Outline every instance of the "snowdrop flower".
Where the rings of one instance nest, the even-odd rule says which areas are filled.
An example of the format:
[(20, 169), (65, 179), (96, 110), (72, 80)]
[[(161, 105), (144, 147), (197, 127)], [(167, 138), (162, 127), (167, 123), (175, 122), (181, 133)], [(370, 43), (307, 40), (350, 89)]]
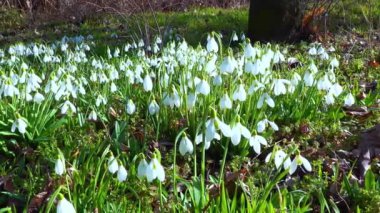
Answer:
[(136, 106), (135, 105), (131, 99), (129, 99), (126, 106), (126, 112), (130, 115), (134, 114), (135, 110), (136, 110)]
[(285, 58), (283, 54), (278, 50), (274, 53), (273, 58), (273, 63), (280, 63), (286, 60), (285, 59)]
[(146, 160), (144, 159), (146, 158), (142, 159), (139, 163), (138, 167), (137, 176), (140, 178), (142, 178), (146, 176), (146, 171), (148, 167), (148, 164)]
[(333, 84), (330, 88), (329, 93), (330, 93), (336, 97), (337, 97), (342, 93), (343, 89), (339, 84), (340, 83), (337, 83)]
[(55, 163), (55, 173), (60, 176), (64, 174), (65, 170), (65, 162), (63, 158), (61, 158), (63, 157), (59, 155)]
[(25, 134), (26, 132), (27, 125), (26, 121), (22, 118), (20, 118), (16, 119), (13, 123), (11, 128), (11, 132), (15, 132), (15, 131), (17, 127), (18, 131), (22, 134)]
[(238, 88), (234, 91), (233, 95), (232, 99), (233, 97), (233, 100), (237, 100), (243, 102), (246, 100), (247, 95), (243, 84), (240, 84)]
[(331, 61), (330, 63), (330, 67), (333, 69), (339, 67), (339, 62), (335, 56)]
[(231, 109), (232, 107), (232, 102), (227, 93), (225, 93), (221, 99), (219, 103), (219, 105), (222, 110), (227, 109)]
[(335, 102), (334, 95), (332, 93), (328, 92), (325, 96), (325, 100), (327, 105), (335, 104), (333, 103)]
[(232, 37), (232, 41), (238, 41), (238, 37), (236, 33), (237, 32), (234, 32)]
[(34, 102), (40, 104), (43, 100), (44, 102), (45, 98), (42, 94), (37, 92), (34, 96), (33, 100)]
[(175, 107), (173, 106), (179, 107), (181, 104), (181, 99), (176, 89), (173, 86), (172, 92), (171, 94), (165, 93), (163, 94), (164, 98), (163, 102), (164, 104), (165, 105), (170, 107), (171, 108)]
[(267, 94), (269, 93), (264, 93), (259, 99), (257, 104), (257, 108), (260, 109), (261, 109), (264, 103), (264, 100), (266, 104), (272, 108), (275, 106), (275, 103), (273, 99)]
[(277, 96), (281, 94), (286, 94), (286, 89), (285, 84), (290, 84), (290, 81), (283, 79), (276, 79), (273, 81), (274, 87), (274, 94)]
[(245, 47), (244, 50), (244, 57), (247, 58), (254, 58), (257, 54), (258, 53), (256, 48), (253, 48), (251, 44), (251, 43), (248, 42)]
[(345, 97), (344, 101), (344, 105), (347, 106), (351, 106), (355, 103), (355, 99), (353, 95), (350, 93)]
[(207, 41), (208, 39), (207, 45), (206, 47), (208, 52), (218, 52), (218, 49), (219, 51), (218, 45), (216, 41), (213, 36), (210, 36), (209, 34)]
[(117, 87), (114, 82), (112, 82), (110, 88), (111, 93), (113, 93), (117, 91)]
[(229, 56), (225, 57), (221, 65), (220, 64), (220, 69), (221, 73), (225, 74), (229, 74), (233, 73), (234, 69), (235, 70), (237, 66), (237, 62), (236, 61), (233, 57)]
[(180, 154), (183, 156), (187, 153), (192, 154), (193, 152), (193, 144), (190, 139), (186, 136), (186, 134), (184, 134), (184, 136), (182, 138), (180, 142), (179, 149)]
[(101, 95), (99, 94), (96, 100), (96, 106), (98, 107), (102, 104), (104, 104), (104, 106), (107, 102), (106, 98), (105, 98)]
[(241, 136), (243, 136), (247, 139), (250, 139), (251, 137), (250, 131), (244, 126), (241, 124), (239, 120), (240, 120), (238, 116), (238, 122), (234, 125), (232, 126), (231, 131), (231, 141), (233, 145), (237, 145), (239, 144), (241, 140)]
[(57, 207), (57, 213), (76, 213), (76, 211), (72, 203), (71, 203), (67, 200), (66, 200), (62, 194), (59, 194), (59, 199)]
[(126, 180), (128, 175), (128, 173), (124, 166), (121, 163), (117, 171), (117, 178), (119, 182), (122, 182)]
[(317, 85), (318, 90), (323, 90), (327, 91), (331, 88), (332, 84), (329, 79), (328, 76), (329, 75), (325, 75), (320, 79), (318, 80)]
[(277, 125), (272, 121), (269, 121), (268, 119), (264, 119), (260, 121), (259, 121), (257, 125), (257, 130), (259, 133), (263, 132), (266, 128), (267, 124), (269, 124), (274, 131), (278, 131), (279, 129)]
[(304, 78), (303, 79), (305, 83), (305, 85), (309, 87), (313, 85), (314, 81), (314, 74), (308, 71), (306, 71), (304, 75)]
[(146, 169), (146, 175), (148, 182), (152, 182), (156, 178), (161, 182), (165, 180), (165, 172), (163, 167), (158, 160), (154, 157), (151, 161)]
[(259, 135), (255, 135), (253, 136), (249, 139), (249, 143), (252, 148), (253, 146), (254, 151), (258, 154), (262, 153), (261, 152), (261, 145), (265, 145), (266, 146), (268, 144), (266, 139), (263, 137)]
[(108, 169), (111, 174), (113, 174), (118, 171), (119, 167), (117, 160), (113, 155), (114, 154), (110, 153), (111, 156), (109, 157), (108, 162)]
[(150, 103), (148, 108), (150, 115), (154, 115), (159, 112), (160, 108), (156, 101), (154, 100), (153, 99), (151, 103)]
[(93, 121), (97, 121), (97, 115), (95, 111), (93, 110), (92, 110), (89, 115), (88, 118), (88, 120)]
[[(290, 167), (291, 161), (287, 154), (284, 151), (280, 150), (276, 150), (274, 154), (275, 165), (278, 170), (282, 164), (284, 168), (284, 169), (288, 169)], [(272, 152), (268, 154), (265, 160), (265, 161), (267, 164), (270, 160), (273, 153)]]
[(76, 108), (71, 102), (67, 100), (67, 101), (64, 102), (61, 108), (61, 114), (63, 115), (67, 114), (68, 110), (70, 110), (70, 112), (75, 113), (76, 113)]
[(213, 85), (218, 86), (222, 85), (223, 81), (221, 76), (220, 75), (216, 75), (213, 79)]
[(188, 109), (192, 109), (195, 105), (197, 97), (197, 94), (195, 93), (189, 93), (187, 96), (187, 107)]
[(208, 95), (210, 92), (210, 87), (207, 81), (203, 80), (202, 80), (197, 84), (196, 89), (196, 91), (204, 95)]
[[(202, 134), (198, 134), (195, 139), (195, 141), (197, 145), (201, 143), (202, 141), (203, 143), (203, 139), (204, 135)], [(211, 140), (207, 140), (205, 137), (205, 148), (206, 150), (209, 149), (209, 148), (211, 144)], [(220, 140), (220, 138), (221, 138), (219, 134), (215, 132), (214, 137), (212, 139)]]
[(309, 49), (308, 54), (313, 56), (316, 55), (317, 55), (317, 50), (314, 45), (313, 47)]
[(153, 87), (153, 83), (151, 78), (149, 74), (148, 74), (144, 77), (143, 86), (144, 89), (147, 93), (147, 91), (151, 91)]
[(296, 171), (297, 167), (301, 165), (309, 172), (313, 171), (310, 163), (307, 159), (300, 155), (297, 155), (293, 160), (290, 165), (289, 174), (291, 175)]
[(218, 137), (216, 132), (217, 130), (221, 130), (222, 134), (226, 137), (231, 137), (231, 132), (232, 134), (231, 127), (220, 120), (219, 118), (215, 117), (216, 118), (209, 119), (206, 123), (206, 132), (205, 137), (207, 141), (210, 141)]

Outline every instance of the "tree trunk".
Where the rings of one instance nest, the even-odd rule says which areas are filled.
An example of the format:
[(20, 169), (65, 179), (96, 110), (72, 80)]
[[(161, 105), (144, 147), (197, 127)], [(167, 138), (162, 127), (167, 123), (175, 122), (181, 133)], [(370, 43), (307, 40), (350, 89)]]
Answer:
[(249, 16), (248, 27), (248, 37), (253, 41), (290, 41), (294, 39), (300, 24), (299, 9), (299, 0), (250, 0)]

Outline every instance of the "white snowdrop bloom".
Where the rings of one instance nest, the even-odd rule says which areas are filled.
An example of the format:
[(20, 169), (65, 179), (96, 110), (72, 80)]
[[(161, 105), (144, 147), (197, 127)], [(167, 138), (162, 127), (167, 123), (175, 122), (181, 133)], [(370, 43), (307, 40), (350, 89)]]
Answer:
[(274, 53), (273, 58), (273, 63), (280, 63), (284, 61), (285, 61), (285, 56), (278, 50)]
[(187, 153), (192, 154), (193, 152), (193, 144), (189, 138), (185, 135), (184, 135), (181, 140), (180, 142), (179, 149), (180, 154), (183, 156)]
[(216, 75), (215, 77), (214, 75), (213, 81), (213, 85), (218, 86), (222, 85), (223, 81), (221, 75)]
[(5, 84), (4, 87), (3, 91), (3, 95), (6, 97), (10, 97), (19, 96), (20, 94), (19, 89), (14, 86), (15, 85), (9, 84)]
[(220, 120), (219, 118), (215, 117), (216, 118), (209, 119), (206, 123), (206, 140), (209, 141), (210, 141), (216, 137), (216, 131), (219, 130), (220, 130), (225, 137), (231, 137), (231, 127), (225, 123)]
[(59, 156), (55, 163), (55, 173), (60, 176), (64, 174), (65, 170), (65, 163), (61, 156)]
[(289, 81), (285, 79), (275, 79), (273, 82), (274, 88), (274, 92), (275, 96), (281, 95), (282, 94), (286, 94), (286, 89), (285, 84), (290, 84), (290, 81)]
[(268, 94), (269, 93), (265, 93), (261, 96), (260, 97), (257, 104), (257, 108), (260, 109), (261, 109), (264, 103), (264, 102), (269, 106), (272, 108), (275, 106), (275, 102), (274, 101)]
[(232, 41), (238, 41), (238, 37), (236, 33), (237, 32), (234, 32), (232, 37)]
[(244, 49), (244, 57), (247, 58), (255, 58), (257, 54), (258, 53), (256, 48), (252, 47), (251, 43), (247, 43)]
[(330, 87), (329, 92), (330, 93), (336, 97), (337, 97), (343, 92), (343, 88), (338, 84), (340, 83), (336, 83), (334, 84)]
[(15, 131), (17, 127), (18, 131), (22, 134), (25, 134), (26, 132), (27, 125), (26, 121), (22, 118), (20, 118), (16, 119), (13, 123), (11, 128), (11, 132), (15, 132)]
[(114, 82), (112, 82), (110, 88), (111, 93), (113, 93), (117, 91), (117, 87)]
[(174, 87), (172, 93), (172, 94), (165, 93), (163, 94), (164, 98), (163, 102), (164, 104), (165, 105), (170, 107), (171, 108), (175, 107), (173, 106), (180, 107), (181, 103), (181, 99), (176, 89)]
[(350, 93), (345, 97), (344, 101), (344, 105), (347, 106), (351, 106), (355, 103), (355, 99), (353, 95)]
[(126, 180), (128, 175), (128, 172), (123, 165), (120, 165), (117, 171), (117, 178), (119, 182), (122, 182)]
[(138, 43), (138, 47), (144, 47), (145, 43), (144, 43), (143, 39), (140, 39)]
[(210, 87), (207, 81), (203, 80), (201, 80), (196, 86), (196, 90), (197, 92), (202, 94), (204, 95), (208, 95), (210, 92)]
[(315, 46), (312, 47), (308, 50), (308, 54), (313, 56), (316, 55), (317, 55), (317, 48), (316, 50)]
[(189, 93), (187, 96), (187, 108), (190, 109), (191, 109), (195, 106), (197, 98), (197, 94), (195, 93)]
[[(282, 164), (283, 166), (284, 169), (288, 169), (290, 167), (291, 161), (289, 157), (285, 152), (281, 150), (277, 150), (274, 154), (274, 159), (276, 168), (279, 169)], [(271, 153), (273, 152), (269, 153), (265, 159), (265, 161), (267, 164), (270, 160), (273, 153)]]
[(209, 73), (214, 73), (216, 69), (216, 64), (217, 56), (215, 55), (213, 55), (211, 59), (206, 63), (205, 68), (206, 73), (211, 74)]
[(318, 90), (323, 90), (327, 91), (331, 88), (332, 84), (329, 79), (327, 75), (327, 74), (325, 75), (321, 78), (318, 80), (317, 85)]
[(96, 72), (93, 72), (92, 74), (91, 72), (90, 79), (92, 82), (96, 82), (97, 80), (97, 76), (98, 76)]
[(150, 115), (154, 115), (158, 113), (160, 109), (160, 108), (156, 101), (154, 100), (152, 100), (151, 103), (150, 103), (148, 108), (149, 112)]
[(267, 124), (269, 124), (274, 131), (278, 131), (279, 129), (277, 125), (277, 123), (276, 125), (273, 121), (269, 121), (268, 119), (264, 119), (260, 121), (259, 121), (257, 125), (257, 130), (259, 133), (263, 132), (266, 128)]
[(335, 100), (334, 95), (329, 92), (325, 95), (325, 101), (327, 105), (330, 105), (335, 103)]
[(235, 59), (233, 57), (229, 56), (227, 56), (227, 58), (226, 56), (220, 66), (220, 70), (222, 74), (229, 74), (233, 73), (233, 72), (236, 68), (237, 67), (237, 63)]
[[(196, 136), (195, 141), (197, 145), (201, 143), (202, 141), (203, 143), (203, 134), (200, 134)], [(211, 145), (211, 141), (210, 141), (205, 138), (205, 148), (206, 150), (209, 149), (210, 145)], [(213, 139), (220, 140), (220, 138), (221, 138), (219, 134), (215, 132)]]
[(76, 211), (72, 203), (71, 203), (62, 196), (58, 202), (57, 207), (57, 213), (76, 213)]
[(113, 155), (111, 152), (111, 155), (108, 160), (108, 171), (112, 174), (113, 174), (118, 171), (119, 167), (117, 160)]
[(61, 114), (67, 114), (67, 111), (70, 110), (70, 112), (75, 113), (76, 113), (76, 108), (70, 101), (66, 100), (63, 104), (61, 108)]
[(137, 171), (137, 176), (140, 178), (146, 177), (146, 171), (148, 167), (148, 164), (146, 160), (144, 159), (142, 159), (139, 163)]
[(311, 87), (313, 85), (314, 81), (314, 74), (308, 71), (306, 71), (303, 78), (304, 81), (306, 86)]
[(250, 146), (253, 147), (254, 151), (258, 154), (262, 153), (261, 152), (261, 145), (265, 145), (266, 146), (268, 144), (266, 139), (263, 137), (259, 135), (253, 135), (249, 140)]
[(243, 84), (240, 84), (238, 88), (234, 91), (232, 98), (233, 100), (237, 100), (243, 102), (246, 100), (247, 95)]
[(146, 175), (148, 182), (152, 182), (156, 178), (161, 182), (165, 180), (165, 172), (163, 167), (160, 163), (156, 158), (153, 158), (149, 164), (146, 170)]
[(93, 110), (92, 110), (89, 115), (88, 118), (88, 120), (93, 121), (97, 121), (97, 115), (95, 111)]
[(116, 48), (114, 52), (113, 57), (118, 58), (120, 55), (120, 49), (118, 48)]
[(323, 52), (320, 56), (321, 59), (324, 60), (328, 60), (329, 58), (329, 56), (327, 52)]
[(222, 110), (227, 109), (231, 109), (232, 107), (232, 102), (227, 93), (226, 92), (220, 100), (219, 105)]
[(126, 112), (130, 115), (134, 114), (135, 110), (136, 110), (136, 106), (135, 105), (131, 99), (129, 99), (126, 106)]
[(98, 108), (101, 104), (106, 105), (107, 101), (106, 98), (99, 94), (97, 97), (96, 101), (96, 105)]
[(335, 57), (331, 60), (330, 65), (333, 69), (339, 67), (339, 62), (336, 57)]
[(45, 98), (42, 94), (37, 92), (34, 96), (33, 100), (34, 102), (40, 104), (43, 100), (44, 102)]
[(218, 49), (218, 45), (214, 37), (212, 36), (208, 36), (208, 37), (207, 41), (208, 40), (206, 47), (208, 52), (218, 52), (219, 48)]
[(246, 61), (245, 63), (244, 70), (246, 73), (251, 73), (253, 74), (255, 70), (255, 68), (254, 64), (250, 61)]
[(119, 78), (119, 74), (117, 70), (113, 67), (112, 66), (109, 79), (113, 81), (114, 80), (120, 79)]
[(241, 136), (245, 137), (246, 139), (250, 139), (251, 137), (250, 131), (244, 126), (239, 122), (236, 123), (236, 124), (232, 126), (231, 131), (231, 141), (233, 145), (237, 145), (239, 144), (241, 140)]
[(312, 167), (310, 163), (307, 159), (300, 155), (297, 155), (293, 160), (290, 165), (289, 172), (290, 176), (291, 175), (296, 171), (297, 167), (302, 165), (308, 172), (310, 172), (312, 171)]
[(249, 89), (248, 90), (248, 94), (251, 95), (255, 92), (261, 90), (265, 88), (265, 85), (262, 83), (256, 80), (255, 80), (251, 85)]
[(153, 87), (153, 83), (151, 78), (149, 74), (147, 74), (144, 78), (143, 87), (146, 92), (149, 91), (151, 91)]
[(308, 70), (312, 73), (317, 73), (318, 71), (318, 69), (314, 62), (313, 62), (309, 65)]

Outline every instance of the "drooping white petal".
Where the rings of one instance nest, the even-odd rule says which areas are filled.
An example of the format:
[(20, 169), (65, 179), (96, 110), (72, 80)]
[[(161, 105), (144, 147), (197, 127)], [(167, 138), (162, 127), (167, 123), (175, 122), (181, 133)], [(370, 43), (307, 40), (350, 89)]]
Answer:
[(297, 158), (296, 160), (297, 156), (295, 159), (294, 158), (290, 165), (289, 172), (290, 176), (291, 175), (296, 171), (298, 165), (297, 164)]
[(143, 86), (144, 90), (147, 91), (151, 91), (153, 88), (153, 83), (151, 78), (149, 74), (148, 74), (144, 77)]
[(57, 213), (76, 213), (76, 211), (72, 203), (71, 203), (67, 200), (64, 198), (58, 201), (57, 209)]
[(117, 171), (119, 167), (117, 161), (114, 157), (115, 156), (110, 156), (110, 158), (108, 160), (108, 169), (110, 173), (114, 174), (116, 171), (117, 173)]
[(183, 156), (187, 153), (192, 154), (193, 152), (193, 144), (188, 137), (184, 136), (181, 140), (180, 142), (179, 149), (180, 154)]
[(345, 97), (344, 104), (346, 106), (351, 106), (355, 103), (355, 99), (353, 95), (350, 93)]
[(310, 163), (307, 159), (302, 156), (299, 156), (302, 162), (303, 167), (308, 171), (311, 172), (312, 171), (312, 167)]
[(231, 141), (233, 145), (238, 145), (240, 143), (241, 139), (241, 133), (240, 129), (238, 125), (236, 125), (232, 128), (231, 137)]
[(62, 175), (65, 171), (65, 164), (62, 159), (58, 158), (55, 163), (55, 173), (58, 175)]
[(122, 182), (126, 180), (127, 179), (128, 173), (124, 166), (122, 165), (120, 165), (117, 172), (117, 178), (119, 182)]
[(138, 168), (137, 175), (140, 179), (141, 178), (146, 176), (146, 172), (148, 165), (147, 161), (144, 159), (142, 159), (139, 163)]

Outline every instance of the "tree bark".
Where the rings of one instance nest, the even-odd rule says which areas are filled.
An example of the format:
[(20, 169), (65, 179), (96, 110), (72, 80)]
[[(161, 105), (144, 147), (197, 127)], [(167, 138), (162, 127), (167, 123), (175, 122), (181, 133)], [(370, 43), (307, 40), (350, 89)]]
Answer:
[(299, 0), (250, 0), (249, 16), (248, 27), (248, 37), (253, 41), (288, 41), (293, 40), (297, 30), (300, 26), (299, 7)]

